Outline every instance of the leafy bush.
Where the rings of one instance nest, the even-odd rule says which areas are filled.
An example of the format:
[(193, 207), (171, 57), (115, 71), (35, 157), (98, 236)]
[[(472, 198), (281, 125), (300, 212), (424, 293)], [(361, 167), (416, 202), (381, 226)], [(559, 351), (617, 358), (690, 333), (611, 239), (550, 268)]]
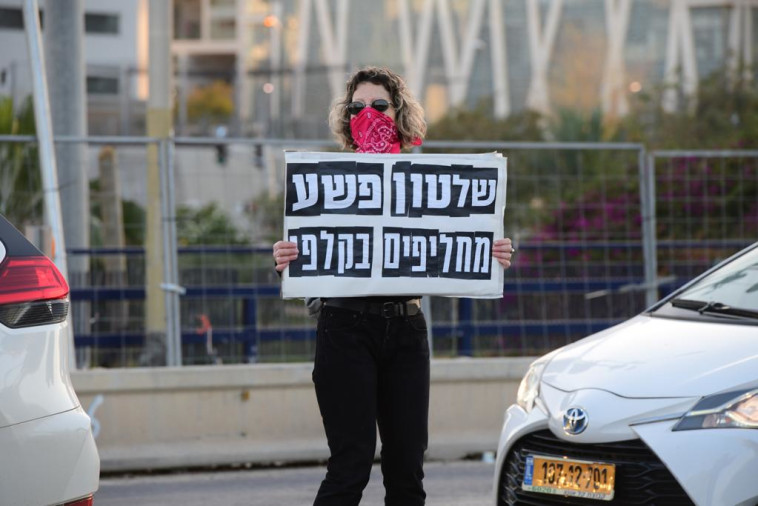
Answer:
[[(449, 138), (475, 140), (594, 142), (614, 141), (643, 143), (647, 149), (746, 149), (758, 147), (758, 87), (753, 80), (730, 78), (730, 72), (721, 70), (702, 80), (695, 97), (682, 101), (679, 111), (668, 113), (661, 106), (664, 87), (632, 96), (630, 114), (621, 121), (605, 121), (598, 110), (586, 112), (575, 109), (559, 108), (552, 117), (543, 117), (527, 111), (499, 120), (492, 118), (487, 106), (471, 111), (454, 111), (430, 127), (430, 138)], [(516, 218), (517, 223), (505, 228), (517, 228), (532, 238), (548, 241), (607, 241), (641, 238), (639, 181), (637, 161), (606, 150), (592, 151), (552, 150), (529, 154), (516, 149), (509, 156), (509, 210), (505, 220)], [(656, 169), (656, 179), (658, 237), (664, 239), (746, 238), (758, 236), (758, 162), (755, 158), (699, 159), (694, 157), (674, 159), (668, 164), (659, 159)], [(533, 202), (543, 203), (531, 210)]]
[(177, 210), (177, 238), (180, 246), (199, 245), (246, 245), (249, 241), (240, 234), (227, 215), (213, 203), (211, 203), (199, 208), (193, 208), (186, 206), (180, 206)]
[[(26, 224), (41, 224), (43, 212), (42, 182), (36, 143), (18, 142), (2, 142), (0, 146), (0, 214), (2, 214), (19, 228)], [(27, 99), (15, 113), (12, 98), (0, 97), (0, 135), (33, 135), (36, 133), (33, 107), (31, 99)]]
[(228, 121), (234, 110), (233, 92), (230, 84), (220, 80), (218, 80), (206, 86), (195, 88), (190, 94), (187, 100), (187, 108), (188, 118), (193, 121), (198, 121), (224, 123)]

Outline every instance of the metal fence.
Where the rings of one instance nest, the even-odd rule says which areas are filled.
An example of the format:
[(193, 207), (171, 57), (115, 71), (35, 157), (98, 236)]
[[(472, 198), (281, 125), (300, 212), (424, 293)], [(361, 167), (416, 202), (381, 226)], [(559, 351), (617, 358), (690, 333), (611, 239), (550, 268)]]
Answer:
[(659, 151), (650, 154), (648, 165), (654, 176), (655, 214), (656, 246), (653, 267), (661, 279), (681, 282), (702, 272), (703, 268), (727, 257), (742, 247), (758, 240), (758, 150), (724, 151), (692, 150), (688, 151)]
[[(463, 142), (428, 141), (422, 152), (502, 152), (509, 159), (505, 229), (519, 250), (506, 276), (503, 299), (491, 300), (427, 297), (435, 357), (533, 355), (568, 343), (637, 314), (658, 297), (758, 237), (758, 152), (648, 152), (639, 144)], [(56, 139), (87, 145), (87, 170), (91, 185), (91, 245), (68, 248), (69, 265), (85, 266), (69, 273), (76, 344), (80, 365), (113, 367), (165, 363), (166, 346), (155, 347), (146, 334), (146, 279), (145, 230), (147, 145), (158, 145), (164, 202), (161, 212), (168, 265), (174, 265), (160, 281), (166, 290), (168, 335), (162, 343), (180, 343), (182, 364), (294, 361), (313, 359), (315, 328), (301, 301), (283, 301), (279, 296), (279, 279), (272, 267), (271, 244), (281, 237), (283, 150), (335, 150), (331, 141), (178, 138), (170, 140), (119, 138)], [(30, 233), (43, 223), (39, 189), (31, 176), (37, 168), (34, 138), (0, 136), (0, 211)], [(6, 158), (25, 168), (25, 177)], [(122, 218), (112, 218), (115, 202)]]

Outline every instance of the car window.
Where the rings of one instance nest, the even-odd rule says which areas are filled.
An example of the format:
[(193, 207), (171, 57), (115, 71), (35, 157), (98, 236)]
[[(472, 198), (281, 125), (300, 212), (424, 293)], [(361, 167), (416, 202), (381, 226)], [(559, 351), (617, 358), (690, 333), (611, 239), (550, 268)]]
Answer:
[(684, 299), (720, 303), (739, 308), (754, 310), (758, 310), (758, 249), (754, 249), (719, 269), (678, 295), (678, 299)]

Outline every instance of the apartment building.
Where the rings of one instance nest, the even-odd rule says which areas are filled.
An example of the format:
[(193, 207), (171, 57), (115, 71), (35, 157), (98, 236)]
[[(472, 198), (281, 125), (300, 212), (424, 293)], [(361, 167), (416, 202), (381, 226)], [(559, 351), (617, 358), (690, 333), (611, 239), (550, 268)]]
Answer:
[[(747, 77), (755, 76), (754, 55), (758, 46), (758, 0), (201, 0), (174, 0), (173, 43), (177, 133), (189, 135), (212, 135), (219, 121), (233, 134), (297, 137), (326, 137), (325, 116), (332, 98), (339, 93), (348, 72), (365, 64), (387, 65), (401, 71), (424, 104), (430, 121), (435, 121), (451, 109), (487, 103), (494, 116), (503, 117), (526, 108), (549, 112), (560, 106), (602, 109), (606, 114), (624, 115), (633, 94), (670, 84), (663, 106), (676, 110), (681, 93), (693, 93), (700, 79), (716, 71), (745, 71)], [(147, 0), (85, 0), (85, 42), (91, 133), (140, 133), (146, 88), (147, 36)], [(19, 0), (0, 0), (0, 94), (22, 95), (29, 91)], [(194, 93), (213, 84), (233, 105), (227, 117), (206, 118), (193, 107)]]
[[(144, 100), (147, 95), (145, 68), (147, 60), (147, 33), (142, 31), (146, 28), (146, 0), (85, 0), (85, 39), (84, 46), (88, 103), (89, 131), (96, 134), (116, 134), (139, 128), (144, 121)], [(11, 96), (17, 105), (32, 93), (31, 74), (24, 28), (22, 4), (21, 0), (0, 0), (0, 95)], [(44, 30), (44, 0), (40, 3), (41, 21)]]

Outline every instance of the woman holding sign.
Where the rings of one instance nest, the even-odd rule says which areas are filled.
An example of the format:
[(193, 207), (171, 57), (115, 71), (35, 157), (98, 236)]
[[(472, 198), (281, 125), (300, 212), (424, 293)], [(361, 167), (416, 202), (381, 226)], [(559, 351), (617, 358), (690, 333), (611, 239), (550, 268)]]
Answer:
[[(314, 505), (357, 505), (368, 482), (376, 447), (376, 429), (378, 425), (381, 440), (381, 464), (387, 505), (424, 505), (426, 495), (423, 488), (423, 460), (428, 438), (429, 377), (429, 351), (426, 322), (420, 307), (420, 296), (382, 296), (321, 299), (315, 303), (322, 308), (319, 315), (313, 379), (330, 451), (326, 477), (321, 484)], [(401, 77), (386, 68), (367, 67), (357, 72), (347, 81), (346, 94), (334, 102), (330, 115), (330, 126), (343, 147), (363, 153), (399, 153), (401, 149), (420, 144), (426, 132), (423, 109), (410, 93)], [(277, 271), (281, 272), (299, 256), (296, 243), (280, 241), (274, 244), (273, 252)], [(494, 241), (493, 256), (505, 268), (509, 267), (513, 250), (510, 238)]]

